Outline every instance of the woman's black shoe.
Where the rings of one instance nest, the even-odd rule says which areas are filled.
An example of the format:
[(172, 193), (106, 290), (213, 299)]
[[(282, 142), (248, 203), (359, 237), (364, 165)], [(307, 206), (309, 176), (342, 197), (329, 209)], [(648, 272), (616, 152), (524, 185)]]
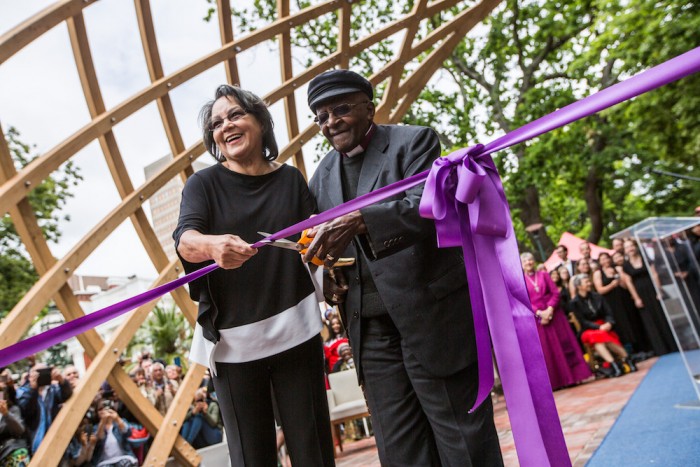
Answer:
[(614, 377), (619, 377), (623, 375), (624, 373), (618, 362), (612, 362), (610, 363), (612, 371), (613, 372), (611, 376)]
[(628, 357), (624, 361), (629, 367), (631, 372), (635, 372), (639, 370), (638, 369), (632, 359)]

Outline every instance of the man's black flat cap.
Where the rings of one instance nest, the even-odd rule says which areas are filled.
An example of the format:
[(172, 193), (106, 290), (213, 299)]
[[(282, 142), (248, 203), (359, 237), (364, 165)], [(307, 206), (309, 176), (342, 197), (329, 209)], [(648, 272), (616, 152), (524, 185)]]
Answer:
[(360, 75), (350, 70), (339, 69), (324, 72), (312, 79), (308, 87), (308, 105), (314, 113), (318, 105), (329, 99), (340, 95), (357, 92), (362, 92), (366, 94), (370, 100), (373, 99), (373, 88), (371, 83), (366, 79)]

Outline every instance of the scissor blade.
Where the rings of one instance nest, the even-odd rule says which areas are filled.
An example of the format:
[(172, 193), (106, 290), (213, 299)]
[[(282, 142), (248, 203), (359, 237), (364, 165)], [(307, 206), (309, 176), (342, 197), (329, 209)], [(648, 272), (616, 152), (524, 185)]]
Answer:
[[(285, 239), (281, 239), (277, 240), (262, 240), (263, 242), (268, 244), (268, 245), (291, 250), (298, 251), (302, 248), (298, 243)], [(258, 232), (258, 234), (268, 237), (272, 235), (265, 232)]]

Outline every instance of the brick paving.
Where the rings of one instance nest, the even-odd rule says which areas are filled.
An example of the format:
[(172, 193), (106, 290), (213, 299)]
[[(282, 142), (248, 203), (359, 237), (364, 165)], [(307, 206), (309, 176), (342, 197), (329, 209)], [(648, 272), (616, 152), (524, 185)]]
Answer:
[[(639, 364), (639, 371), (625, 375), (619, 378), (599, 380), (554, 392), (555, 399), (571, 459), (574, 467), (583, 467), (598, 447), (613, 424), (620, 412), (656, 359), (651, 359)], [(344, 452), (338, 454), (336, 461), (338, 467), (380, 467), (374, 437), (357, 441), (343, 443)], [(509, 467), (519, 465), (504, 400), (501, 396), (495, 403), (495, 420), (503, 453), (505, 465)]]

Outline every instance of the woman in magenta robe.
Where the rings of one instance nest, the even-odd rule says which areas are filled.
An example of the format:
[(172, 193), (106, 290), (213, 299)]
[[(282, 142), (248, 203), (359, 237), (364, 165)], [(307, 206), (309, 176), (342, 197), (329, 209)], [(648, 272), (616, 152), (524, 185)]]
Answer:
[(521, 261), (533, 311), (537, 318), (539, 336), (552, 388), (557, 389), (577, 384), (592, 376), (591, 372), (582, 355), (581, 349), (564, 313), (560, 306), (560, 293), (548, 273), (541, 271), (536, 271), (534, 257), (529, 253), (522, 253)]

